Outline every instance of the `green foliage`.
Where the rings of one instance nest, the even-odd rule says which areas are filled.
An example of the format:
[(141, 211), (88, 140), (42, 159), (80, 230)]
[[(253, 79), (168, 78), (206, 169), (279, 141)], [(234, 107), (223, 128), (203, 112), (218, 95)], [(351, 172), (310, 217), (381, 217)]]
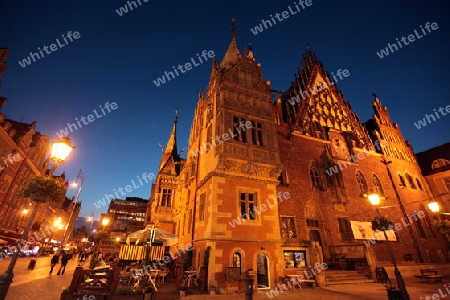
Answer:
[(446, 220), (442, 220), (444, 221), (437, 221), (433, 223), (433, 229), (438, 232), (442, 234), (449, 234), (450, 232), (450, 221)]
[(55, 178), (51, 176), (33, 176), (29, 181), (27, 185), (20, 190), (20, 196), (24, 197), (28, 197), (37, 202), (48, 202), (59, 201), (63, 197), (65, 192), (65, 188), (63, 184), (60, 180)]
[(394, 223), (388, 218), (384, 216), (376, 216), (371, 222), (373, 231), (374, 230), (378, 230), (382, 231), (392, 229), (394, 225)]

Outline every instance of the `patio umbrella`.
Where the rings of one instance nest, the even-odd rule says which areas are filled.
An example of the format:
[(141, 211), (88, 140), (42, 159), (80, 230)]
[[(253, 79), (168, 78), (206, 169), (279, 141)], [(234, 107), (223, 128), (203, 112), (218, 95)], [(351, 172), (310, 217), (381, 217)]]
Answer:
[(2, 239), (0, 239), (0, 245), (4, 245), (8, 244), (8, 242)]
[(152, 225), (147, 225), (145, 229), (141, 230), (131, 233), (128, 235), (126, 241), (129, 245), (131, 240), (135, 240), (137, 244), (140, 241), (148, 241), (151, 237), (152, 232), (153, 230), (154, 237), (154, 241), (157, 242), (161, 242), (166, 246), (170, 246), (174, 245), (178, 243), (178, 239), (177, 236), (166, 231), (159, 229), (153, 229)]

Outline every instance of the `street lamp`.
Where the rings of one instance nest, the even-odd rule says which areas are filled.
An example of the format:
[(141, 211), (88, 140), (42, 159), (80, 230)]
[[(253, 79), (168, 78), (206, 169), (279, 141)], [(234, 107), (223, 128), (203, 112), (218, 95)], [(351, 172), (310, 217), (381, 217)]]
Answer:
[(440, 209), (439, 204), (436, 202), (430, 202), (428, 205), (429, 209), (434, 213), (438, 213)]
[[(387, 173), (396, 196), (397, 201), (399, 205), (401, 212), (405, 220), (408, 220), (408, 215), (401, 199), (389, 168), (388, 165), (392, 163), (392, 161), (383, 160), (381, 161), (386, 167)], [(420, 248), (413, 231), (412, 226), (408, 226), (408, 231), (410, 235), (414, 247), (420, 263), (424, 262)]]
[(105, 230), (105, 228), (109, 223), (110, 222), (109, 218), (106, 218), (102, 219), (103, 230)]
[[(386, 230), (388, 228), (384, 227), (383, 226), (383, 231), (386, 242), (387, 247), (394, 267), (394, 275), (395, 273), (397, 283), (403, 300), (410, 300), (409, 295), (406, 289), (405, 283), (402, 276), (400, 271), (398, 270), (394, 254), (391, 246), (389, 242), (388, 237)], [(372, 193), (367, 196), (367, 197), (370, 202), (376, 209), (376, 211), (379, 217), (381, 217), (380, 210), (379, 212), (380, 197), (377, 193)]]
[(71, 221), (74, 211), (76, 207), (79, 202), (79, 196), (80, 196), (84, 181), (85, 177), (80, 168), (78, 176), (77, 174), (77, 180), (71, 185), (77, 187), (79, 184), (79, 189), (76, 195), (72, 200), (72, 210), (66, 225), (62, 243), (64, 245), (69, 227), (72, 223)]
[(435, 201), (433, 202), (428, 203), (428, 208), (433, 212), (434, 216), (436, 216), (439, 222), (440, 220), (441, 222), (441, 216), (439, 214), (440, 208), (438, 202)]
[[(41, 203), (49, 201), (48, 196), (41, 193), (46, 190), (42, 187), (41, 191), (35, 191), (32, 196), (30, 193), (29, 197), (35, 202), (31, 213), (28, 219), (20, 240), (17, 251), (15, 252), (7, 269), (5, 273), (0, 276), (0, 299), (5, 299), (14, 275), (13, 270), (19, 256), (20, 249), (28, 235), (32, 223), (39, 209)], [(63, 138), (54, 142), (49, 160), (53, 160), (54, 163), (52, 168), (49, 173), (50, 177), (52, 175), (58, 164), (63, 163), (69, 154), (74, 148), (71, 143), (70, 139), (67, 136)]]
[(63, 163), (67, 157), (75, 147), (73, 146), (69, 137), (67, 136), (66, 136), (54, 142), (53, 142), (51, 154), (49, 158), (49, 160), (53, 160), (53, 165), (49, 172), (49, 175), (52, 175), (55, 170), (58, 166), (59, 165)]

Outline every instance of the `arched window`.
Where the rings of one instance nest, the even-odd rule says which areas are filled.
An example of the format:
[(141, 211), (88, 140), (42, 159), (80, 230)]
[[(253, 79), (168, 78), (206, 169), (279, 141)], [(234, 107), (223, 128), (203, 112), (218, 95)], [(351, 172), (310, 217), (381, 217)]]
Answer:
[(384, 191), (380, 182), (377, 176), (375, 175), (373, 175), (372, 180), (373, 180), (373, 184), (375, 188), (375, 190), (380, 196), (384, 196)]
[(365, 179), (363, 175), (360, 171), (357, 171), (356, 174), (356, 178), (360, 191), (360, 196), (363, 196), (364, 194), (368, 194), (368, 187)]
[(242, 256), (241, 258), (241, 253), (237, 252), (233, 253), (233, 267), (239, 267), (240, 269), (240, 274), (242, 270), (241, 269), (242, 265), (241, 267)]
[(314, 187), (320, 187), (322, 186), (321, 183), (320, 175), (315, 163), (312, 163), (310, 167), (310, 176), (313, 188)]
[(406, 183), (404, 178), (401, 174), (397, 175), (399, 176), (400, 184), (400, 186), (406, 187)]
[(423, 188), (418, 178), (416, 178), (417, 187), (421, 190), (423, 190)]
[(450, 165), (450, 161), (449, 160), (440, 158), (441, 159), (437, 159), (432, 162), (432, 170), (438, 169), (442, 167), (444, 167)]
[(417, 188), (412, 177), (412, 176), (407, 173), (405, 173), (405, 175), (411, 188), (413, 189), (417, 189)]

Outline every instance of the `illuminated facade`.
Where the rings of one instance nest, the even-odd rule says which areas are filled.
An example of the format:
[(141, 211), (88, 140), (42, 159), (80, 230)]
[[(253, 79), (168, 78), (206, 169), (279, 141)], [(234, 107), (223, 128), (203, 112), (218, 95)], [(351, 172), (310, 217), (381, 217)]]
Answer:
[(148, 201), (144, 199), (135, 197), (128, 197), (124, 200), (118, 199), (112, 199), (109, 205), (107, 216), (111, 222), (107, 225), (110, 232), (110, 238), (124, 238), (128, 234), (140, 230), (144, 228), (144, 224)]
[[(25, 227), (28, 216), (31, 212), (30, 199), (19, 196), (20, 188), (26, 185), (32, 176), (43, 175), (48, 171), (49, 164), (50, 142), (48, 137), (36, 131), (36, 122), (28, 123), (20, 122), (7, 118), (1, 111), (8, 99), (0, 97), (0, 216), (9, 216), (0, 218), (0, 238), (5, 239), (12, 245), (18, 241)], [(64, 238), (64, 229), (53, 231), (49, 228), (58, 220), (67, 229), (66, 241), (70, 241), (70, 235), (73, 230), (75, 222), (81, 207), (81, 203), (75, 203), (75, 199), (69, 199), (62, 195), (60, 199), (51, 204), (41, 205), (36, 215), (29, 235), (42, 242), (53, 240), (61, 242)], [(3, 73), (8, 49), (0, 49), (0, 77)], [(63, 172), (60, 176), (56, 176), (65, 186), (66, 191), (69, 185)]]
[(392, 121), (387, 109), (375, 94), (372, 101), (374, 115), (368, 122), (362, 123), (311, 49), (306, 50), (293, 82), (286, 90), (275, 95), (251, 49), (244, 50), (243, 56), (238, 49), (233, 27), (231, 43), (222, 60), (213, 64), (208, 87), (200, 94), (192, 123), (186, 160), (180, 157), (176, 145), (176, 121), (160, 163), (159, 172), (151, 193), (147, 217), (161, 228), (178, 235), (180, 248), (193, 244), (192, 265), (197, 270), (203, 265), (205, 254), (209, 252), (207, 283), (226, 289), (225, 271), (227, 267), (238, 267), (241, 274), (248, 270), (254, 270), (255, 286), (261, 289), (275, 287), (280, 278), (324, 262), (331, 268), (344, 261), (347, 268), (373, 274), (374, 268), (380, 264), (389, 265), (390, 260), (383, 241), (371, 243), (357, 235), (352, 225), (356, 222), (370, 222), (376, 213), (366, 196), (373, 191), (382, 196), (382, 206), (391, 206), (380, 210), (394, 222), (404, 224), (403, 229), (396, 232), (393, 247), (398, 261), (433, 262), (448, 262), (450, 258), (444, 239), (431, 229), (430, 217), (426, 205), (431, 193), (426, 180), (422, 175), (411, 146), (403, 137), (398, 125)]
[(436, 147), (430, 149), (416, 154), (423, 173), (429, 185), (434, 198), (440, 204), (440, 211), (446, 213), (450, 212), (450, 143), (446, 143), (446, 144)]

